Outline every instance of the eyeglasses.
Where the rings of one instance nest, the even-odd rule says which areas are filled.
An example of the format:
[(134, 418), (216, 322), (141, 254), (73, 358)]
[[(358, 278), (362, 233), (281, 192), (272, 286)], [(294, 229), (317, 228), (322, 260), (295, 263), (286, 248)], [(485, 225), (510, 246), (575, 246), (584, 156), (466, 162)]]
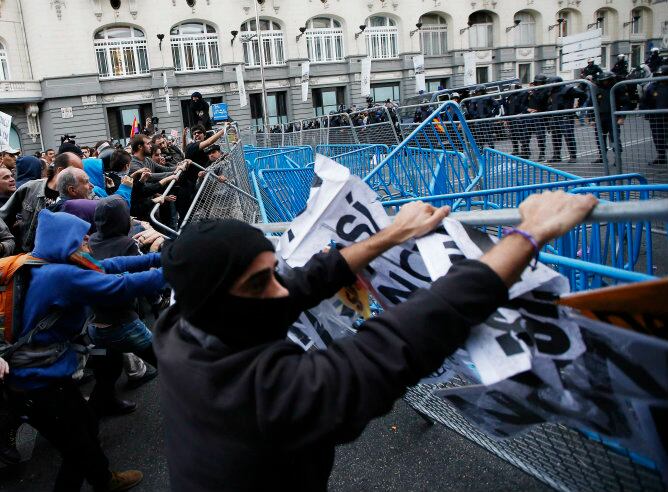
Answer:
[(204, 133), (201, 131), (195, 131), (194, 130), (193, 135), (201, 135)]

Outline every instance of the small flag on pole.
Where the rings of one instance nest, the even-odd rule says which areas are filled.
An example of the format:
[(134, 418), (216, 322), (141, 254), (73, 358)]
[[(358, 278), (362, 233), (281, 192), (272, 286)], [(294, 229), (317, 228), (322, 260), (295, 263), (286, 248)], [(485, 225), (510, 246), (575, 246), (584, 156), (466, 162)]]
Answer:
[(130, 136), (131, 138), (138, 134), (139, 132), (139, 124), (136, 116), (135, 116), (131, 127)]

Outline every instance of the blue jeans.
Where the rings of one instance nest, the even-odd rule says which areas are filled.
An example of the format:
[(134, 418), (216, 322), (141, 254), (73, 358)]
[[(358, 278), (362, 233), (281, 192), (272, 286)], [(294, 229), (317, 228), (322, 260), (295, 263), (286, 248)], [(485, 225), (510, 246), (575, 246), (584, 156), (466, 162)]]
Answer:
[(114, 325), (103, 328), (91, 323), (88, 328), (88, 332), (93, 342), (97, 347), (109, 349), (119, 352), (130, 352), (135, 353), (143, 351), (151, 346), (153, 337), (151, 332), (139, 318), (134, 321), (120, 325)]

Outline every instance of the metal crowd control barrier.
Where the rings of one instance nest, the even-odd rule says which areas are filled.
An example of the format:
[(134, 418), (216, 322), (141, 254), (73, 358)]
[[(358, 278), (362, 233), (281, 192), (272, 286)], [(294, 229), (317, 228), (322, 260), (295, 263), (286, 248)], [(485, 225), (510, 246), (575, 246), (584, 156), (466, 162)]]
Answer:
[[(661, 107), (661, 102), (656, 100), (656, 93), (649, 84), (668, 84), (668, 76), (631, 80), (623, 80), (614, 85), (611, 91), (611, 107), (616, 109), (612, 112), (610, 124), (616, 144), (614, 148), (617, 161), (626, 172), (642, 172), (651, 183), (668, 183), (668, 106)], [(640, 102), (635, 110), (636, 101)], [(635, 109), (630, 109), (631, 104)]]
[[(572, 169), (574, 173), (586, 177), (605, 175), (609, 174), (607, 151), (600, 152), (605, 148), (605, 144), (595, 88), (592, 83), (586, 80), (575, 80), (566, 82), (541, 85), (541, 86), (506, 91), (501, 94), (470, 97), (462, 100), (461, 104), (472, 132), (481, 148), (492, 148), (527, 159), (551, 164)], [(531, 95), (539, 99), (551, 96), (556, 99), (558, 93), (571, 87), (580, 88), (591, 105), (583, 107), (527, 113), (526, 102), (522, 103), (522, 114), (477, 118), (478, 106), (482, 107), (486, 104), (497, 104), (500, 109), (508, 98), (523, 98)], [(593, 163), (600, 158), (600, 164)], [(581, 100), (580, 105), (584, 104), (586, 100)]]
[[(420, 384), (408, 389), (403, 399), (429, 422), (442, 424), (559, 491), (667, 490), (668, 484), (664, 483), (656, 464), (629, 450), (586, 429), (571, 428), (561, 424), (535, 424), (529, 431), (514, 437), (503, 439), (492, 437), (474, 426), (453, 406), (433, 394), (435, 390), (470, 385), (474, 382), (461, 374), (446, 383), (434, 384)], [(668, 221), (668, 200), (658, 200), (647, 203), (631, 202), (627, 203), (599, 204), (586, 221), (592, 224), (599, 223), (643, 221)], [(579, 260), (541, 253), (541, 261), (577, 273), (580, 277), (597, 275), (611, 282), (633, 282), (651, 279), (655, 277)], [(454, 212), (451, 216), (465, 224), (482, 227), (494, 227), (515, 225), (521, 220), (517, 209), (505, 210)], [(289, 224), (255, 224), (267, 233), (285, 232)], [(589, 285), (572, 284), (573, 290)]]
[(281, 150), (277, 149), (273, 152), (261, 157), (257, 157), (250, 169), (256, 171), (267, 169), (292, 168), (302, 167), (314, 161), (313, 150), (309, 147), (304, 147), (286, 150)]
[(463, 94), (468, 92), (473, 89), (480, 86), (484, 86), (489, 93), (498, 93), (509, 89), (515, 84), (521, 84), (519, 77), (513, 79), (507, 79), (478, 84), (457, 87), (428, 92), (407, 98), (405, 101), (407, 105), (419, 104), (423, 102), (439, 103), (450, 99), (450, 94), (457, 92), (464, 98)]

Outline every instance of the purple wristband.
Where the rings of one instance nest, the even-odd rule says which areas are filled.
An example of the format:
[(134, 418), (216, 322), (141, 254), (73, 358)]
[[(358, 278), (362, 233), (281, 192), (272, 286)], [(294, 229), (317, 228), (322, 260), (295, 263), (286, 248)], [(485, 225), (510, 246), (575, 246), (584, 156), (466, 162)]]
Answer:
[(531, 269), (534, 270), (537, 268), (538, 258), (540, 251), (538, 244), (534, 237), (529, 233), (521, 229), (515, 228), (504, 228), (504, 232), (506, 236), (517, 234), (521, 236), (531, 243), (533, 247), (534, 251), (533, 260), (530, 264)]

